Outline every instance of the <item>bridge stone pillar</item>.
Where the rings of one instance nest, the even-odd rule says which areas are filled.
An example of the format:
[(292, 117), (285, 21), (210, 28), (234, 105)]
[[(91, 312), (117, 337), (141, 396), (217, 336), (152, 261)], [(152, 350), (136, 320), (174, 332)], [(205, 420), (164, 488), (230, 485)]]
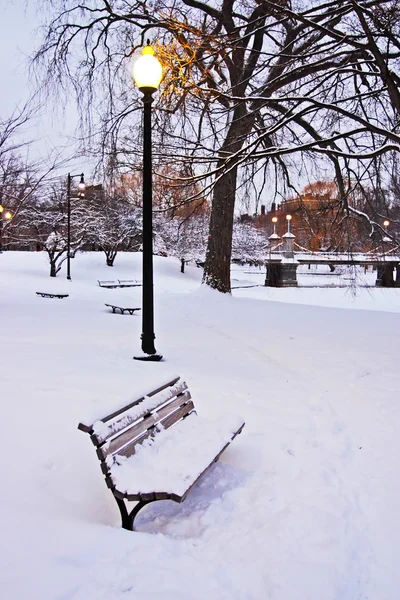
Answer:
[(267, 262), (266, 267), (266, 271), (265, 286), (274, 287), (280, 287), (280, 284), (282, 276), (282, 266), (280, 262)]
[(284, 256), (287, 258), (294, 258), (294, 242), (295, 236), (289, 231), (282, 236), (283, 242), (283, 246)]
[(298, 286), (296, 273), (298, 262), (292, 261), (294, 262), (285, 262), (281, 263), (267, 262), (266, 267), (266, 273), (265, 286), (274, 287), (294, 287)]
[(400, 263), (396, 264), (396, 274), (395, 287), (400, 287)]
[(281, 239), (279, 235), (274, 231), (274, 233), (269, 236), (269, 244), (272, 252), (274, 249), (278, 247), (280, 239)]
[[(396, 279), (396, 285), (393, 277), (393, 273), (394, 267), (393, 263), (379, 263), (377, 266), (377, 272), (376, 287), (395, 287), (397, 284), (397, 276)], [(396, 266), (396, 272), (398, 272)]]
[(280, 287), (297, 287), (297, 270), (298, 262), (289, 262), (281, 264), (282, 270), (281, 283)]

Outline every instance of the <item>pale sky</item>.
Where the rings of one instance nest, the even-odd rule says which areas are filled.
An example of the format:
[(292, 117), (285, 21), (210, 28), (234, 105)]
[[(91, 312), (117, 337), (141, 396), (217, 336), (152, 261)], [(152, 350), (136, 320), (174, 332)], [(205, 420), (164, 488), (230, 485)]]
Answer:
[(26, 55), (31, 52), (35, 42), (35, 35), (34, 30), (37, 25), (35, 14), (32, 10), (25, 11), (25, 0), (14, 0), (8, 1), (0, 0), (0, 54), (1, 58), (0, 67), (2, 93), (0, 97), (0, 113), (2, 118), (8, 117), (18, 103), (23, 104), (28, 95), (27, 68), (27, 60)]
[[(38, 30), (43, 15), (38, 14), (38, 6), (48, 4), (42, 0), (0, 0), (0, 75), (1, 81), (0, 108), (0, 119), (4, 120), (9, 117), (18, 106), (23, 106), (33, 89), (33, 82), (30, 83), (28, 70), (29, 58), (40, 43), (41, 34)], [(54, 113), (54, 107), (50, 101), (40, 112), (39, 116), (30, 124), (23, 136), (34, 142), (29, 152), (34, 159), (44, 158), (56, 148), (65, 158), (73, 153), (73, 145), (68, 140), (67, 135), (73, 135), (77, 120), (77, 116), (72, 103), (64, 115), (61, 111)], [(69, 169), (70, 165), (65, 167)]]

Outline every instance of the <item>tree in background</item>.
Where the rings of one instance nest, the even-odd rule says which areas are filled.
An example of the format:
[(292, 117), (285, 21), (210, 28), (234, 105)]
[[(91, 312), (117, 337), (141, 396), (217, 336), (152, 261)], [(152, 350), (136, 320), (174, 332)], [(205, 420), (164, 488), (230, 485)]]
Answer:
[(254, 226), (252, 222), (242, 222), (239, 218), (234, 222), (232, 246), (232, 257), (235, 262), (246, 264), (264, 264), (268, 251), (269, 244), (264, 231)]
[(209, 214), (204, 211), (196, 211), (185, 216), (178, 215), (172, 216), (166, 212), (160, 212), (156, 215), (154, 225), (155, 240), (154, 241), (154, 249), (155, 253), (163, 254), (175, 257), (179, 259), (181, 266), (181, 273), (184, 273), (186, 263), (193, 262), (199, 266), (204, 265), (205, 256), (209, 226)]
[[(66, 185), (64, 181), (47, 186), (43, 185), (40, 189), (40, 196), (22, 206), (13, 223), (13, 245), (18, 246), (23, 245), (43, 250), (47, 253), (50, 266), (50, 277), (56, 277), (67, 257), (67, 200)], [(70, 256), (73, 258), (78, 250), (82, 248), (88, 238), (88, 232), (90, 224), (90, 217), (85, 210), (83, 199), (77, 197), (71, 199), (71, 237)]]
[(88, 188), (85, 201), (85, 209), (89, 218), (87, 240), (93, 248), (98, 248), (104, 252), (107, 266), (112, 267), (119, 251), (123, 250), (138, 251), (142, 240), (142, 219), (141, 210), (128, 199), (126, 191), (119, 187), (115, 192), (111, 186), (105, 187), (101, 185)]
[[(45, 173), (40, 174), (38, 166), (24, 158), (24, 152), (30, 143), (22, 141), (24, 136), (24, 129), (35, 112), (26, 105), (21, 110), (17, 110), (10, 118), (0, 121), (0, 244), (0, 249), (6, 247), (12, 243), (15, 220), (21, 208), (35, 196), (42, 180), (48, 175), (49, 169)], [(9, 215), (9, 218), (4, 218), (4, 215)]]

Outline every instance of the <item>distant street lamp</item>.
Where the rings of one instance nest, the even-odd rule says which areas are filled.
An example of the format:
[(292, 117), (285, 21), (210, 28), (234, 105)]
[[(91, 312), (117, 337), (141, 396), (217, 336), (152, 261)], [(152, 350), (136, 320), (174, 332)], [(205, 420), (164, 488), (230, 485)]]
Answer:
[(286, 218), (288, 224), (288, 228), (287, 233), (290, 233), (290, 223), (292, 219), (292, 215), (288, 214), (287, 213)]
[(4, 210), (6, 209), (0, 204), (0, 252), (2, 252), (3, 248), (3, 221), (10, 221), (13, 217), (12, 212), (8, 210)]
[(385, 235), (382, 241), (386, 242), (390, 242), (391, 240), (389, 236), (387, 234), (389, 224), (390, 226), (390, 222), (389, 220), (385, 220), (383, 223), (383, 225), (385, 228)]
[(273, 217), (271, 218), (273, 219), (271, 219), (274, 226), (273, 234), (276, 235), (276, 224), (278, 220), (279, 219), (275, 216)]
[(153, 285), (153, 236), (152, 213), (152, 158), (151, 135), (151, 105), (153, 101), (153, 94), (158, 88), (163, 75), (162, 66), (155, 55), (149, 40), (142, 51), (142, 55), (134, 64), (133, 72), (134, 82), (143, 95), (143, 190), (143, 242), (142, 265), (142, 327), (141, 344), (143, 355), (133, 357), (137, 360), (158, 361), (162, 360), (162, 355), (157, 353), (154, 344), (154, 308)]
[(86, 186), (84, 180), (84, 175), (83, 173), (75, 175), (68, 173), (67, 180), (67, 279), (71, 281), (70, 266), (70, 257), (71, 235), (71, 187), (72, 179), (76, 177), (80, 177), (80, 181), (78, 185), (79, 193), (79, 197), (83, 197), (85, 190)]

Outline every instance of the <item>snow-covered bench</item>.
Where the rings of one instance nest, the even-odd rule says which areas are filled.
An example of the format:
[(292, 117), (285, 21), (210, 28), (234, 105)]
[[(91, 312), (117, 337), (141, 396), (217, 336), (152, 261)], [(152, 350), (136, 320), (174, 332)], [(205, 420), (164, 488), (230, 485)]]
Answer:
[[(92, 423), (80, 423), (77, 428), (90, 434), (107, 484), (114, 496), (121, 512), (122, 527), (134, 531), (134, 520), (139, 511), (150, 502), (169, 499), (179, 503), (183, 502), (192, 488), (244, 427), (243, 419), (227, 416), (219, 420), (210, 420), (197, 415), (187, 384), (179, 377), (174, 378), (133, 402)], [(130, 513), (124, 501), (138, 501)]]
[(36, 292), (36, 294), (42, 297), (52, 298), (56, 298), (61, 299), (65, 298), (69, 296), (69, 294), (61, 294), (42, 292)]
[(118, 280), (118, 283), (119, 287), (137, 287), (142, 286), (142, 283), (140, 281), (134, 280)]
[(98, 280), (98, 283), (100, 287), (109, 288), (109, 289), (113, 288), (136, 287), (140, 286), (143, 284), (142, 283), (135, 280), (116, 280), (118, 281), (110, 280)]
[(131, 315), (133, 315), (135, 311), (142, 310), (139, 308), (122, 307), (105, 303), (105, 307), (106, 306), (111, 308), (113, 313), (116, 313), (116, 311), (120, 311), (120, 314), (124, 314), (124, 312), (128, 312)]
[(98, 280), (98, 283), (100, 287), (111, 288), (115, 288), (119, 287), (118, 283), (117, 281), (105, 280)]

